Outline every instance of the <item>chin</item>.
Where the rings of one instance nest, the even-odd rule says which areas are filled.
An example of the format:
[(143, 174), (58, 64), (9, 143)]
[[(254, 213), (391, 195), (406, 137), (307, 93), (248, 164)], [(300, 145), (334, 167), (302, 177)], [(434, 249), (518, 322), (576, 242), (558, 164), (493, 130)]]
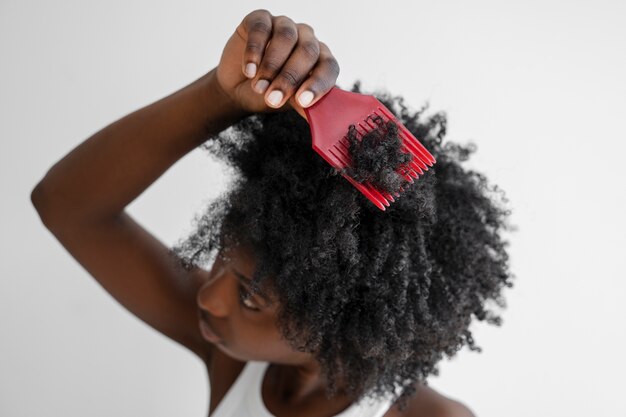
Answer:
[(256, 361), (262, 361), (266, 360), (256, 357), (252, 357), (245, 353), (241, 353), (235, 350), (231, 350), (229, 346), (223, 343), (215, 345), (218, 349), (228, 356), (236, 360), (241, 362)]
[(244, 358), (242, 358), (236, 351), (232, 351), (229, 346), (225, 343), (227, 342), (221, 342), (223, 343), (215, 344), (214, 346), (227, 355), (233, 358), (242, 361), (246, 361), (250, 359)]

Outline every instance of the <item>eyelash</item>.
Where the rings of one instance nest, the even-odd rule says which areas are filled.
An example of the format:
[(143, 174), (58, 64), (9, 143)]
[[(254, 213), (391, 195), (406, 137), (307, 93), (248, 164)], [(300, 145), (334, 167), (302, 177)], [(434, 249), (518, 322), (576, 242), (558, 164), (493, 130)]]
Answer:
[(259, 309), (257, 308), (251, 307), (245, 304), (244, 300), (249, 300), (251, 295), (243, 286), (239, 285), (239, 300), (241, 305), (245, 308), (252, 311), (259, 311)]

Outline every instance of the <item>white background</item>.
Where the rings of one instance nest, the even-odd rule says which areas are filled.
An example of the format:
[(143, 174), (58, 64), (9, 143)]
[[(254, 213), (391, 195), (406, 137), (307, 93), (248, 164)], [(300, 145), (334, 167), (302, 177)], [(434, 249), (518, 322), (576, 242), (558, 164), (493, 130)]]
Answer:
[[(626, 1), (598, 1), (318, 2), (108, 1), (0, 1), (0, 184), (1, 188), (0, 337), (0, 416), (206, 416), (210, 389), (201, 361), (130, 314), (101, 288), (43, 226), (28, 197), (33, 187), (56, 161), (103, 126), (188, 84), (216, 65), (226, 41), (246, 14), (258, 7), (312, 25), (318, 38), (328, 44), (342, 68), (337, 84), (345, 88), (360, 78), (364, 89), (385, 88), (404, 97), (415, 110), (429, 100), (430, 112), (446, 110), (449, 122), (448, 139), (459, 142), (474, 141), (479, 149), (468, 166), (480, 170), (507, 192), (519, 232), (510, 235), (512, 265), (517, 285), (506, 292), (508, 303), (502, 328), (479, 323), (473, 329), (482, 354), (463, 349), (454, 359), (441, 363), (441, 375), (430, 379), (431, 385), (446, 395), (463, 401), (479, 416), (626, 416), (623, 398), (626, 343), (625, 225), (626, 55)], [(226, 172), (198, 148), (177, 163), (127, 208), (131, 214), (168, 245), (191, 229), (191, 217), (226, 186)]]

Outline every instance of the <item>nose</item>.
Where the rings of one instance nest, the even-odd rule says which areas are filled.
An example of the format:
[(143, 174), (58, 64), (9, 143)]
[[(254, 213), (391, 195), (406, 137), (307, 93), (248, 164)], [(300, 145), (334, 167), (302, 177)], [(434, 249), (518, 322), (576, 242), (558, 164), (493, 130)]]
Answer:
[(217, 271), (211, 275), (207, 282), (202, 285), (198, 291), (196, 299), (198, 307), (206, 311), (216, 317), (224, 317), (229, 314), (230, 306), (233, 296), (232, 292), (234, 291), (232, 283), (227, 278), (226, 270), (220, 266)]

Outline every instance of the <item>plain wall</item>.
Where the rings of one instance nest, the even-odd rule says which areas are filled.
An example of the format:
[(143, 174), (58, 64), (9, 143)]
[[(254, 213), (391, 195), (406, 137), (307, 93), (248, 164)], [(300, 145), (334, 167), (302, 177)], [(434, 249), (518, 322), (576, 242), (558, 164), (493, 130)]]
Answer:
[[(202, 362), (185, 349), (153, 330), (118, 304), (63, 248), (41, 222), (29, 199), (31, 190), (53, 164), (102, 127), (187, 85), (217, 64), (226, 41), (246, 14), (259, 7), (313, 26), (319, 40), (326, 42), (342, 67), (337, 84), (345, 88), (358, 78), (366, 90), (381, 88), (403, 96), (414, 110), (429, 102), (428, 114), (444, 110), (449, 118), (447, 139), (462, 143), (473, 140), (479, 148), (467, 166), (483, 172), (508, 195), (518, 231), (510, 235), (511, 267), (516, 276), (515, 287), (504, 292), (508, 303), (502, 328), (479, 323), (472, 328), (482, 354), (463, 349), (454, 359), (441, 362), (441, 374), (428, 380), (437, 390), (468, 405), (479, 417), (572, 416), (626, 416), (622, 395), (625, 366), (626, 266), (624, 159), (626, 95), (626, 3), (622, 1), (328, 2), (263, 1), (259, 2), (157, 1), (0, 1), (0, 185), (1, 189), (0, 336), (0, 416), (207, 416), (210, 387)], [(225, 188), (227, 176), (223, 168), (198, 148), (179, 161), (127, 208), (130, 214), (164, 242), (171, 244), (190, 230), (192, 217)]]

